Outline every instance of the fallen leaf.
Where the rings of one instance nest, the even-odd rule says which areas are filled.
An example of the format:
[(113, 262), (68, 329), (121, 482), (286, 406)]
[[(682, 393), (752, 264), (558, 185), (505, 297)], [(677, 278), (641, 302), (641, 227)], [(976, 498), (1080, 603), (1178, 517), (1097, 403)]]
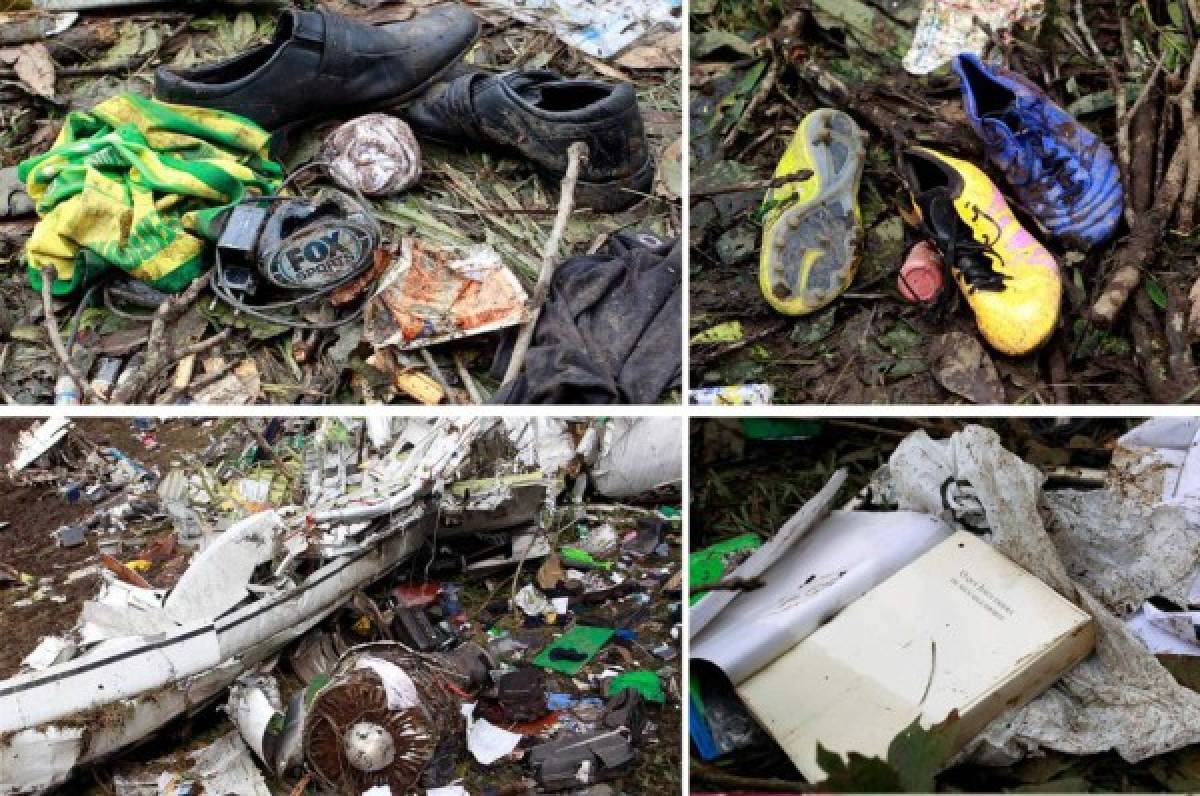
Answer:
[(956, 709), (942, 722), (924, 730), (918, 719), (894, 738), (889, 747), (886, 760), (849, 752), (844, 761), (839, 754), (826, 749), (818, 743), (816, 760), (829, 777), (820, 784), (819, 790), (833, 792), (885, 793), (892, 792), (933, 792), (936, 787), (935, 777), (952, 753), (959, 729), (959, 716)]
[(741, 56), (754, 56), (754, 45), (731, 32), (713, 30), (698, 34), (693, 34), (691, 38), (692, 58), (703, 58), (723, 49), (729, 50)]
[(44, 43), (39, 42), (23, 45), (17, 49), (16, 57), (11, 61), (16, 74), (27, 87), (36, 94), (50, 99), (54, 99), (56, 76), (55, 65)]
[(673, 69), (679, 66), (679, 56), (682, 46), (680, 34), (671, 32), (654, 41), (645, 41), (626, 50), (615, 60), (616, 64), (627, 69)]
[(981, 344), (975, 337), (954, 330), (942, 335), (935, 341), (931, 352), (935, 361), (934, 374), (938, 382), (946, 389), (976, 404), (999, 404), (1005, 402), (1005, 394), (994, 363)]
[(716, 325), (694, 335), (690, 341), (690, 345), (721, 343), (731, 343), (741, 341), (744, 337), (744, 331), (741, 321), (735, 321), (726, 322)]
[(674, 200), (679, 198), (682, 194), (682, 138), (678, 138), (666, 148), (660, 156), (655, 181), (655, 194)]

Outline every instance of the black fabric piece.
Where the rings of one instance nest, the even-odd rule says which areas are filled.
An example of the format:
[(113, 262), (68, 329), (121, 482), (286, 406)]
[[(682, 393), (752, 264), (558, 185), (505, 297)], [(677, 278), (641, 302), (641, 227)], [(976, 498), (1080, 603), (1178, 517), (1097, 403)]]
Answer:
[[(621, 235), (613, 237), (608, 253), (573, 257), (559, 264), (521, 373), (492, 397), (495, 404), (655, 404), (665, 392), (681, 384), (682, 246), (678, 241), (664, 243), (649, 235)], [(510, 359), (515, 336), (510, 336), (497, 352), (492, 371), (493, 378), (501, 380)]]

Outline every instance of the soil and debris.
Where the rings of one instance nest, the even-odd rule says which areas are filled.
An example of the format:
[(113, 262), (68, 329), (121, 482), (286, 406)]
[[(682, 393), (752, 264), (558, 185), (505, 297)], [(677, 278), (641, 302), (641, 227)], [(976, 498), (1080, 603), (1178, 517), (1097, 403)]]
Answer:
[[(9, 701), (0, 750), (0, 789), (6, 792), (315, 794), (462, 793), (650, 793), (680, 788), (682, 566), (680, 513), (681, 433), (678, 421), (595, 420), (114, 419), (64, 420), (0, 422), (6, 465), (16, 450), (35, 456), (29, 465), (7, 468), (0, 510), (0, 625), (7, 640), (0, 657), (0, 689)], [(160, 652), (191, 644), (157, 686)], [(65, 694), (21, 697), (61, 677), (78, 682)], [(31, 434), (66, 423), (64, 435)], [(91, 744), (73, 746), (77, 726)], [(57, 751), (40, 757), (48, 735)]]
[[(1196, 41), (1200, 9), (1194, 2), (931, 3), (918, 0), (807, 0), (797, 3), (745, 3), (705, 0), (691, 4), (690, 51), (690, 382), (693, 387), (769, 385), (778, 404), (905, 403), (1121, 404), (1192, 402), (1199, 396), (1195, 357), (1198, 310), (1195, 210), (1200, 194), (1200, 158), (1195, 139)], [(898, 289), (898, 272), (919, 235), (900, 218), (904, 189), (896, 163), (901, 148), (921, 144), (965, 159), (987, 170), (1015, 210), (1006, 182), (984, 163), (981, 144), (967, 124), (956, 79), (945, 64), (922, 76), (904, 69), (924, 10), (936, 7), (968, 27), (972, 13), (995, 18), (1037, 8), (1024, 23), (972, 34), (982, 49), (1034, 83), (1108, 145), (1120, 161), (1126, 189), (1126, 219), (1113, 240), (1086, 253), (1050, 245), (1062, 275), (1064, 299), (1058, 330), (1038, 352), (1019, 358), (1002, 356), (982, 343), (969, 308), (952, 281), (934, 307), (906, 302)], [(774, 313), (759, 290), (758, 269), (763, 195), (777, 162), (801, 119), (818, 106), (849, 112), (869, 137), (860, 201), (864, 238), (858, 272), (848, 290), (825, 309), (799, 318)], [(1018, 219), (1031, 231), (1038, 227), (1018, 210)], [(732, 392), (724, 402), (756, 400)]]
[[(1076, 533), (1061, 522), (1085, 520), (1084, 505), (1130, 505), (1127, 500), (1154, 514), (1153, 528), (1112, 538), (1109, 544), (1144, 548), (1151, 533), (1175, 533), (1170, 515), (1180, 508), (1193, 528), (1191, 487), (1169, 486), (1185, 454), (1167, 454), (1173, 465), (1151, 451), (1166, 442), (1166, 425), (1197, 427), (1195, 418), (1163, 419), (1144, 427), (1142, 420), (1118, 418), (1058, 419), (880, 419), (874, 420), (747, 418), (699, 420), (691, 425), (690, 581), (704, 576), (713, 583), (744, 560), (754, 546), (770, 538), (841, 469), (848, 474), (832, 503), (836, 508), (886, 501), (889, 465), (901, 466), (893, 456), (904, 444), (923, 451), (975, 426), (974, 444), (995, 432), (1001, 445), (1044, 480), (1038, 510), (1059, 552), (1067, 556), (1075, 543), (1064, 540)], [(1200, 784), (1200, 745), (1192, 744), (1130, 763), (1115, 751), (1080, 756), (1044, 749), (1005, 760), (1014, 751), (991, 748), (993, 759), (959, 762), (939, 772), (925, 757), (937, 746), (939, 727), (911, 734), (893, 746), (887, 762), (901, 772), (901, 780), (928, 775), (938, 792), (1123, 792), (1192, 791)], [(808, 787), (781, 748), (762, 730), (759, 745), (704, 762), (692, 746), (690, 767), (692, 792), (764, 791), (793, 792)], [(1136, 571), (1095, 570), (1078, 559), (1079, 546), (1066, 566), (1072, 580), (1085, 582), (1131, 628), (1138, 608), (1105, 595), (1094, 583), (1169, 581), (1172, 598), (1150, 597), (1150, 602), (1181, 617), (1179, 591), (1196, 572), (1197, 552), (1178, 546), (1141, 552)], [(859, 759), (819, 789), (877, 791), (886, 772)], [(1172, 686), (1191, 696), (1199, 684), (1192, 653), (1172, 654), (1154, 649), (1155, 659), (1175, 678)], [(719, 544), (720, 560), (698, 560), (695, 553)], [(1096, 552), (1111, 561), (1125, 560), (1131, 549)], [(1101, 535), (1127, 521), (1125, 515), (1108, 517)], [(732, 583), (728, 578), (716, 588), (754, 588), (754, 584)], [(1188, 573), (1176, 586), (1175, 570)], [(1145, 707), (1130, 699), (1125, 710)], [(1052, 711), (1040, 715), (1042, 720), (1056, 721)], [(1075, 682), (1090, 681), (1094, 670)]]
[[(19, 404), (80, 402), (270, 404), (489, 403), (505, 379), (504, 363), (519, 322), (528, 321), (540, 296), (533, 291), (544, 263), (607, 250), (617, 233), (638, 234), (669, 242), (681, 237), (681, 15), (678, 8), (658, 19), (618, 3), (574, 8), (568, 22), (562, 8), (480, 1), (467, 3), (483, 24), (483, 35), (463, 60), (492, 74), (513, 70), (552, 70), (562, 75), (633, 84), (656, 170), (652, 191), (628, 208), (611, 214), (576, 206), (560, 235), (553, 235), (561, 186), (521, 159), (446, 147), (422, 139), (418, 182), (401, 192), (370, 199), (370, 211), (383, 233), (374, 268), (331, 300), (306, 307), (302, 320), (319, 324), (347, 314), (413, 242), (428, 249), (481, 247), (502, 266), (500, 285), (515, 308), (506, 323), (479, 323), (482, 334), (447, 336), (435, 343), (398, 350), (382, 347), (358, 319), (332, 329), (294, 329), (235, 310), (204, 285), (173, 297), (163, 323), (148, 323), (156, 299), (101, 290), (52, 301), (57, 332), (46, 323), (43, 296), (30, 288), (22, 253), (36, 221), (15, 185), (0, 184), (0, 255), (5, 275), (0, 284), (0, 399)], [(271, 39), (283, 4), (266, 7), (223, 6), (166, 8), (118, 3), (89, 3), (84, 11), (26, 11), (28, 3), (0, 3), (0, 167), (10, 167), (51, 147), (69, 111), (90, 111), (98, 102), (127, 93), (151, 97), (156, 66), (186, 68), (233, 56)], [(406, 21), (436, 4), (335, 0), (320, 7), (377, 26)], [(336, 119), (292, 132), (281, 161), (287, 175), (327, 155), (321, 145), (345, 119)], [(84, 383), (64, 386), (63, 351), (54, 345), (54, 335), (68, 342), (66, 358)], [(294, 188), (309, 196), (324, 179), (311, 169), (300, 173)], [(433, 309), (489, 316), (490, 303), (476, 298), (471, 306)], [(614, 14), (627, 21), (616, 40), (597, 41), (594, 34), (615, 28)], [(678, 403), (678, 372), (673, 384), (650, 402)], [(677, 371), (681, 368), (677, 345), (664, 355)]]

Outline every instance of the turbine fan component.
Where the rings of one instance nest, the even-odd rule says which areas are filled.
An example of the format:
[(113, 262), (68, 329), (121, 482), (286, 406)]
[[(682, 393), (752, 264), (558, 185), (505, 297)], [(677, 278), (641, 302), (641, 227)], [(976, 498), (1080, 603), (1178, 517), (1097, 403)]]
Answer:
[(427, 769), (437, 754), (462, 736), (461, 697), (483, 686), (491, 663), (484, 649), (468, 643), (445, 655), (423, 655), (392, 641), (355, 646), (341, 658), (330, 674), (330, 681), (314, 696), (304, 726), (304, 753), (316, 777), (330, 789), (355, 796), (374, 786), (388, 786), (392, 793), (407, 793), (437, 784), (422, 781)]

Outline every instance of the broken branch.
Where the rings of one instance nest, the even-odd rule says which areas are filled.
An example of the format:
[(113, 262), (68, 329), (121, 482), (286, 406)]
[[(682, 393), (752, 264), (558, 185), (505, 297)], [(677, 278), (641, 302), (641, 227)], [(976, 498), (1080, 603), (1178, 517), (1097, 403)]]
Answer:
[(53, 306), (51, 285), (56, 277), (55, 269), (48, 267), (41, 271), (41, 292), (46, 330), (52, 346), (61, 363), (82, 391), (86, 392), (95, 403), (106, 404), (107, 402), (92, 386), (71, 360), (62, 340)]
[(113, 403), (124, 404), (133, 403), (147, 385), (171, 360), (169, 348), (165, 338), (167, 323), (181, 315), (198, 297), (211, 280), (212, 272), (209, 271), (192, 282), (184, 292), (163, 302), (153, 314), (147, 349), (147, 356), (144, 364), (113, 397)]
[(558, 211), (550, 234), (543, 249), (541, 268), (531, 301), (529, 318), (521, 327), (502, 383), (509, 384), (517, 375), (523, 366), (541, 310), (548, 296), (550, 285), (558, 263), (558, 248), (568, 220), (574, 206), (575, 190), (581, 168), (587, 157), (587, 144), (578, 140), (570, 145), (567, 152), (568, 160), (567, 168), (561, 184)]

